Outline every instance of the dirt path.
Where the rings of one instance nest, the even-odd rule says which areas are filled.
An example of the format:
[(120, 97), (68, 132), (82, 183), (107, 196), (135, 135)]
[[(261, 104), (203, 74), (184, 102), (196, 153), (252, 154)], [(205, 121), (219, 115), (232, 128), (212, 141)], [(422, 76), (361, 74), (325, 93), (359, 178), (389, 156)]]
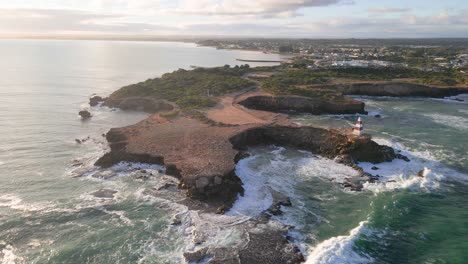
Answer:
[(210, 109), (206, 111), (207, 117), (215, 121), (227, 124), (231, 124), (240, 125), (249, 124), (270, 123), (271, 121), (260, 118), (253, 114), (250, 110), (246, 109), (241, 106), (234, 104), (235, 95), (221, 98), (221, 100), (216, 107)]
[(205, 112), (208, 118), (212, 120), (226, 124), (240, 125), (251, 124), (267, 124), (274, 123), (277, 119), (278, 114), (270, 113), (272, 112), (259, 111), (248, 109), (236, 103), (236, 99), (240, 97), (246, 96), (250, 94), (254, 94), (259, 92), (259, 82), (255, 80), (249, 79), (248, 75), (242, 77), (255, 83), (255, 87), (248, 88), (242, 91), (227, 95), (219, 98), (219, 103), (214, 107), (209, 109)]

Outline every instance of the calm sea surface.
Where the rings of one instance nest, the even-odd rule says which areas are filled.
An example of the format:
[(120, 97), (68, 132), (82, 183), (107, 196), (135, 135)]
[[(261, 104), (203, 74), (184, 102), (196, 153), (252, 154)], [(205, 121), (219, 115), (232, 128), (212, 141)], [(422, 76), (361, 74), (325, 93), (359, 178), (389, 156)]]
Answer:
[[(111, 169), (115, 177), (104, 179), (108, 172), (98, 170), (91, 165), (106, 149), (107, 145), (102, 135), (110, 128), (132, 124), (146, 117), (145, 113), (117, 111), (105, 108), (91, 108), (94, 118), (83, 123), (77, 115), (92, 94), (107, 95), (124, 85), (159, 76), (164, 73), (192, 66), (217, 66), (237, 64), (235, 58), (277, 60), (279, 55), (242, 51), (218, 50), (186, 43), (146, 42), (0, 40), (0, 49), (0, 164), (0, 263), (183, 263), (182, 253), (203, 246), (211, 247), (235, 243), (239, 240), (235, 228), (225, 224), (228, 218), (235, 223), (237, 215), (254, 216), (271, 203), (271, 188), (291, 196), (293, 206), (275, 220), (296, 226), (291, 235), (307, 256), (308, 263), (461, 263), (468, 259), (468, 185), (468, 104), (445, 100), (417, 99), (363, 98), (372, 114), (380, 114), (382, 118), (364, 117), (365, 128), (381, 143), (390, 145), (412, 158), (410, 164), (400, 161), (379, 165), (379, 170), (371, 170), (372, 164), (360, 164), (367, 170), (391, 182), (368, 185), (362, 193), (348, 192), (339, 187), (338, 182), (355, 173), (350, 169), (306, 152), (275, 147), (252, 149), (254, 155), (240, 162), (236, 170), (250, 192), (238, 200), (231, 212), (224, 218), (196, 214), (177, 202), (185, 197), (175, 191), (149, 195), (145, 191), (175, 181), (160, 173), (160, 167), (140, 164), (121, 164)], [(350, 126), (355, 122), (356, 116), (321, 116), (300, 115), (292, 117), (297, 123), (339, 127)], [(144, 168), (154, 175), (148, 181), (138, 179), (137, 168)], [(101, 189), (117, 191), (112, 196), (98, 197), (92, 194)], [(207, 238), (200, 245), (193, 241), (193, 233), (204, 233)], [(414, 177), (420, 169), (425, 169), (426, 179)], [(181, 225), (172, 225), (174, 217), (181, 220)], [(87, 139), (82, 145), (75, 142), (76, 138)]]

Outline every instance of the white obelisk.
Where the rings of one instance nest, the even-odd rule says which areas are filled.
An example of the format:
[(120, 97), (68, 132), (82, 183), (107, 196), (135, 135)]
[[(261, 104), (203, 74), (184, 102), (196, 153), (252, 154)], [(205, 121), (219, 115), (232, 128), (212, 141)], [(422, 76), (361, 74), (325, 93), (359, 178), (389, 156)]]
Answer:
[(353, 129), (353, 134), (358, 135), (356, 136), (361, 136), (363, 129), (362, 121), (360, 117), (359, 117), (357, 122)]

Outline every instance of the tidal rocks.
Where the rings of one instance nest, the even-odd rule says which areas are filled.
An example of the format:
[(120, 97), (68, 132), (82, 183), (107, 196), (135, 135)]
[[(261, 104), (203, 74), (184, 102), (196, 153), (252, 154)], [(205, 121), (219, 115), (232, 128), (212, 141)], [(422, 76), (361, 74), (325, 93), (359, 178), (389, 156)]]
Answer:
[(89, 101), (89, 105), (91, 106), (95, 106), (99, 104), (99, 103), (104, 101), (104, 98), (103, 98), (99, 96), (94, 96), (90, 98)]
[(297, 246), (290, 242), (286, 237), (287, 230), (277, 229), (267, 229), (263, 227), (259, 227), (254, 231), (247, 231), (248, 243), (243, 246), (231, 248), (219, 247), (221, 248), (203, 248), (194, 252), (186, 252), (183, 254), (186, 261), (190, 263), (198, 263), (202, 261), (208, 264), (270, 264), (298, 264), (304, 262), (304, 257)]
[(92, 117), (92, 114), (87, 110), (81, 110), (78, 114), (80, 115), (83, 120), (88, 119)]
[(253, 95), (245, 98), (241, 98), (237, 103), (247, 108), (266, 111), (279, 112), (290, 111), (303, 113), (322, 114), (344, 114), (367, 113), (364, 109), (364, 103), (351, 99), (347, 99), (339, 101), (330, 101), (298, 96), (282, 96), (260, 95)]
[(401, 154), (396, 154), (396, 158), (401, 159), (407, 162), (410, 162), (410, 159), (408, 157)]

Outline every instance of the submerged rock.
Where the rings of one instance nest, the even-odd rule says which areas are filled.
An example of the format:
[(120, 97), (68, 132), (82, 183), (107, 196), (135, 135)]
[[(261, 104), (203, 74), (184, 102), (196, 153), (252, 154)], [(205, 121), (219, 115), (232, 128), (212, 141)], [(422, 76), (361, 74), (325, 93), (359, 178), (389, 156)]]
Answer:
[(117, 193), (117, 191), (108, 189), (101, 189), (93, 193), (92, 194), (92, 195), (98, 198), (113, 198), (115, 193)]

